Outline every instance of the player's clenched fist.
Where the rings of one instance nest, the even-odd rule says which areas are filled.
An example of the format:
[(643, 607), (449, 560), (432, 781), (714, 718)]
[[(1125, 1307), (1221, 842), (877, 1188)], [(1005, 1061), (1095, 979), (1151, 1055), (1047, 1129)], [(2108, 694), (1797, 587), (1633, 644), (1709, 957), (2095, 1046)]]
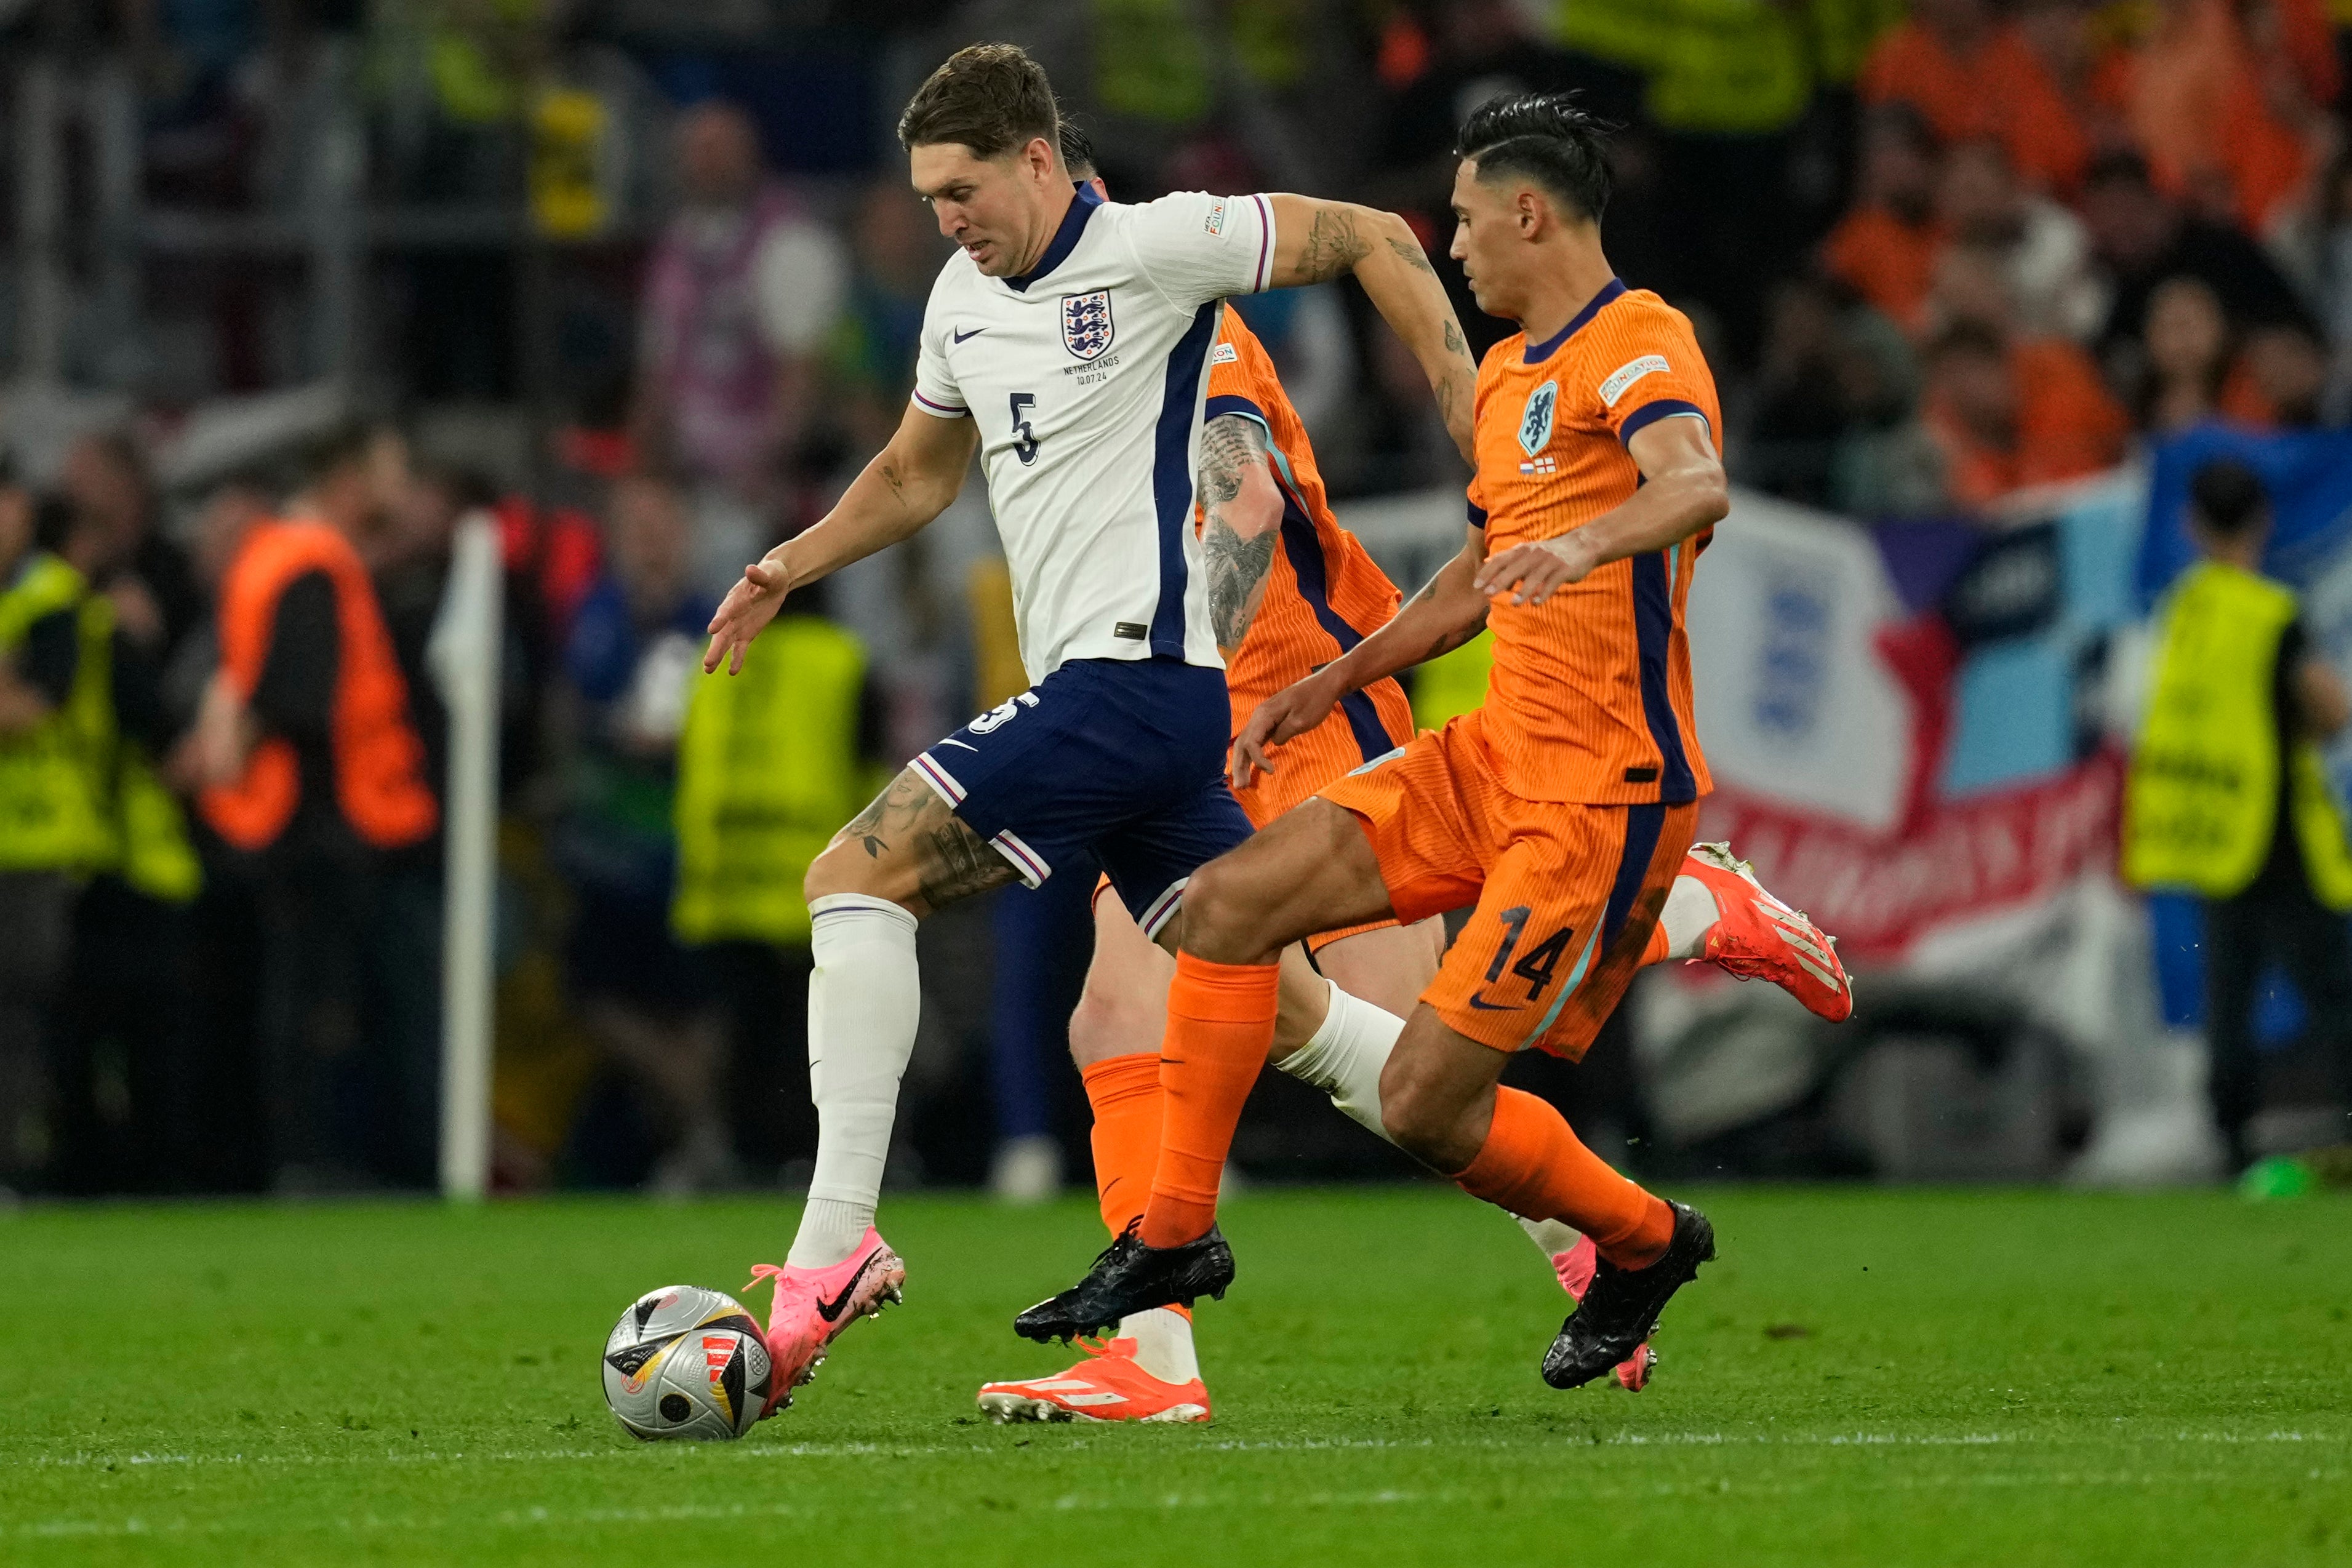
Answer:
[(1593, 552), (1578, 531), (1559, 537), (1515, 545), (1491, 557), (1480, 568), (1474, 581), (1478, 591), (1488, 599), (1510, 591), (1513, 604), (1543, 604), (1557, 588), (1580, 581), (1594, 567)]
[(1270, 752), (1286, 742), (1318, 727), (1330, 713), (1342, 693), (1319, 673), (1291, 684), (1259, 704), (1235, 737), (1229, 758), (1229, 777), (1235, 789), (1248, 789), (1259, 773), (1270, 775), (1276, 772)]
[(730, 675), (740, 673), (747, 646), (779, 611), (791, 586), (790, 577), (781, 563), (765, 558), (746, 566), (742, 579), (733, 585), (707, 628), (711, 637), (702, 664), (705, 674), (714, 672), (724, 660)]

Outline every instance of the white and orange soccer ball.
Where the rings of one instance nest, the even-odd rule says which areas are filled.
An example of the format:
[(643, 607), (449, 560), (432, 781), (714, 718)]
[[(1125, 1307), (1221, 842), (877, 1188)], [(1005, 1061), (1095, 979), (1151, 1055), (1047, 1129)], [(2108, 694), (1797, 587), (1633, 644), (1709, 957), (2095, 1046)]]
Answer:
[(728, 1440), (741, 1436), (758, 1420), (770, 1394), (771, 1360), (757, 1321), (737, 1301), (724, 1293), (698, 1287), (670, 1286), (647, 1292), (625, 1311), (607, 1341), (602, 1368), (604, 1394), (619, 1424), (639, 1439)]

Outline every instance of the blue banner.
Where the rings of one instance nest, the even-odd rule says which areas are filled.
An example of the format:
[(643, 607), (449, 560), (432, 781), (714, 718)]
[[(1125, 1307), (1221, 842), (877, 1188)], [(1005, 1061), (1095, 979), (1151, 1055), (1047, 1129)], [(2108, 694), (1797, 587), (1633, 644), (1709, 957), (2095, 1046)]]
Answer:
[(2205, 461), (2224, 457), (2243, 460), (2262, 477), (2273, 500), (2273, 532), (2264, 563), (2265, 573), (2296, 587), (2305, 586), (2352, 541), (2352, 431), (2266, 433), (2211, 422), (2158, 444), (2154, 452), (2147, 519), (2136, 576), (2141, 605), (2148, 606), (2197, 555), (2187, 531), (2188, 487), (2192, 475)]

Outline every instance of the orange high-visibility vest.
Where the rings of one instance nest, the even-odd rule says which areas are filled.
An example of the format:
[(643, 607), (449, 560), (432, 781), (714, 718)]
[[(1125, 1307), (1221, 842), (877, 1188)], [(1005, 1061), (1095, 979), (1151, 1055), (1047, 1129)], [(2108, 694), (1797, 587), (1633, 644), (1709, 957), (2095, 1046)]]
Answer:
[[(424, 747), (408, 717), (405, 687), (372, 583), (355, 551), (338, 531), (314, 520), (260, 522), (248, 532), (224, 580), (217, 616), (223, 672), (242, 697), (250, 700), (262, 675), (282, 594), (296, 579), (316, 570), (327, 574), (336, 599), (339, 654), (331, 729), (338, 806), (362, 840), (382, 849), (415, 844), (430, 836), (437, 822), (437, 804), (423, 778)], [(237, 782), (205, 790), (198, 804), (205, 821), (229, 844), (250, 852), (266, 848), (282, 834), (299, 804), (300, 780), (295, 747), (284, 737), (270, 736), (257, 745)]]

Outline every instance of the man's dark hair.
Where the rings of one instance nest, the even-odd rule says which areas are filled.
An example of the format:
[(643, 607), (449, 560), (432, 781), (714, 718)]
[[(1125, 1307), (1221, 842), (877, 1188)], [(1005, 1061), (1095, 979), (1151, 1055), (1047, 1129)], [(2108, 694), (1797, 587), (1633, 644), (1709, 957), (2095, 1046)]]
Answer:
[(1099, 171), (1091, 137), (1074, 121), (1065, 118), (1059, 122), (1058, 141), (1060, 154), (1066, 169), (1074, 180), (1082, 182), (1098, 176)]
[(2151, 171), (2145, 156), (2134, 148), (2116, 148), (2098, 154), (2088, 165), (2082, 180), (2084, 190), (2113, 184), (2126, 184), (2145, 190), (2153, 189)]
[(1611, 128), (1580, 108), (1574, 93), (1517, 95), (1495, 100), (1473, 110), (1462, 127), (1454, 150), (1456, 157), (1475, 161), (1480, 181), (1507, 174), (1527, 178), (1591, 222), (1601, 223), (1613, 185), (1605, 153), (1605, 137)]
[(362, 420), (349, 420), (339, 423), (303, 444), (296, 467), (302, 485), (316, 485), (346, 468), (367, 460), (379, 427)]
[(2250, 466), (2235, 458), (2221, 458), (2209, 460), (2196, 469), (2189, 479), (2189, 499), (2194, 516), (2209, 532), (2222, 539), (2236, 540), (2259, 524), (2267, 514), (2268, 497), (2262, 480)]
[(1058, 116), (1051, 85), (1042, 67), (1016, 45), (991, 43), (970, 46), (950, 56), (916, 91), (898, 121), (898, 133), (903, 147), (959, 142), (981, 159), (995, 158), (1041, 138), (1055, 142)]
[(1984, 322), (1962, 319), (1946, 325), (1927, 344), (1922, 353), (1922, 362), (1931, 365), (1949, 356), (1969, 354), (2005, 361), (2007, 346), (2000, 333)]

